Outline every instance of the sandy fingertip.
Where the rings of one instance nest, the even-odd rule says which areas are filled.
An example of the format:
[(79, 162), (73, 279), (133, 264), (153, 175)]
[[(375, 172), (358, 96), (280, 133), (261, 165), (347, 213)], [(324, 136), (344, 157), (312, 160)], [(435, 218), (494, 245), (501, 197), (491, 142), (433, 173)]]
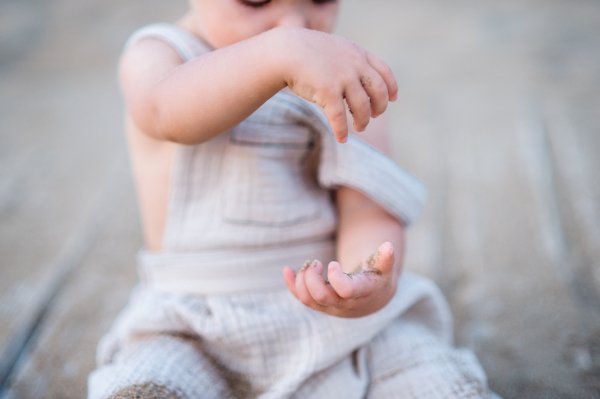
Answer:
[(306, 260), (300, 269), (299, 269), (298, 273), (299, 273), (306, 270), (311, 264), (311, 262), (312, 261), (308, 260), (307, 261)]

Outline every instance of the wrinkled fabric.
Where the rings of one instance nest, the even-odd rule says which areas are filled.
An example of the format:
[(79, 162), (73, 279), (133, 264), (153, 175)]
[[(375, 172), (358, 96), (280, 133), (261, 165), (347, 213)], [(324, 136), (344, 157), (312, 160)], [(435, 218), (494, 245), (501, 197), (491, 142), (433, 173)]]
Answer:
[(452, 348), (451, 322), (445, 301), (435, 286), (428, 280), (406, 272), (399, 282), (397, 293), (388, 305), (376, 313), (358, 319), (343, 319), (322, 314), (305, 307), (287, 291), (277, 290), (266, 292), (206, 296), (166, 293), (139, 287), (133, 293), (128, 307), (122, 312), (109, 334), (103, 338), (98, 350), (98, 368), (90, 377), (90, 399), (106, 398), (121, 387), (150, 381), (178, 389), (182, 397), (195, 398), (341, 398), (465, 398), (488, 397), (485, 375), (471, 352)]
[[(336, 143), (326, 118), (318, 107), (290, 93), (280, 92), (235, 128), (204, 144), (179, 146), (171, 178), (168, 214), (161, 253), (140, 250), (137, 263), (141, 282), (132, 294), (129, 302), (98, 346), (97, 368), (89, 377), (88, 399), (118, 397), (132, 387), (155, 388), (181, 398), (445, 398), (488, 398), (486, 376), (471, 351), (452, 348), (452, 320), (449, 308), (438, 288), (429, 280), (405, 271), (401, 277), (394, 297), (382, 310), (361, 318), (347, 319), (325, 315), (305, 307), (286, 290), (280, 268), (287, 265), (298, 269), (304, 260), (317, 258), (325, 263), (334, 259), (337, 216), (330, 192), (338, 186), (350, 186), (366, 194), (407, 226), (417, 218), (425, 202), (425, 189), (417, 179), (377, 150), (352, 135), (344, 145)], [(166, 23), (147, 26), (134, 34), (127, 45), (149, 37), (165, 41), (188, 63), (211, 49), (185, 30)]]

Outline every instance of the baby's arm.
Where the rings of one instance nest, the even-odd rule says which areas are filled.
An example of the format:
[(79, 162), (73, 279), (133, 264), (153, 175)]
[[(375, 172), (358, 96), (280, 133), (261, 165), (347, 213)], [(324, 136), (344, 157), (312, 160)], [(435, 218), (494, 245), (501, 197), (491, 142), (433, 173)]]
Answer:
[(388, 100), (396, 100), (397, 84), (390, 69), (380, 58), (345, 39), (326, 33), (291, 27), (280, 27), (212, 52), (184, 64), (175, 51), (159, 40), (142, 40), (124, 52), (120, 65), (121, 86), (130, 113), (137, 126), (146, 133), (156, 138), (189, 144), (201, 143), (227, 131), (240, 123), (277, 92), (287, 86), (298, 95), (323, 107), (338, 141), (345, 141), (347, 126), (344, 99), (353, 111), (354, 127), (360, 131), (364, 130), (371, 118), (385, 112)]
[[(323, 268), (322, 262), (316, 261), (302, 268), (296, 276), (292, 268), (286, 267), (283, 272), (286, 283), (291, 292), (303, 303), (310, 308), (329, 314), (342, 317), (360, 317), (374, 312), (386, 305), (395, 293), (398, 277), (402, 270), (402, 261), (404, 246), (404, 226), (375, 202), (360, 192), (347, 187), (340, 187), (336, 193), (336, 203), (339, 214), (339, 225), (337, 235), (337, 258), (339, 262), (331, 262), (328, 266), (329, 285), (321, 275)], [(387, 147), (387, 134), (383, 117), (368, 126), (367, 134), (361, 136), (373, 145), (383, 150)]]

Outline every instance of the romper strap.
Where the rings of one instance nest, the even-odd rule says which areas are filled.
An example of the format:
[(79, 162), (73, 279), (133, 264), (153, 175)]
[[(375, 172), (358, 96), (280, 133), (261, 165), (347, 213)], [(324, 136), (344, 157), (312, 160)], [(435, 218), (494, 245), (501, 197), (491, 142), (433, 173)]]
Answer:
[(406, 225), (410, 225), (417, 220), (425, 204), (427, 193), (426, 189), (421, 181), (384, 154), (359, 138), (353, 135), (349, 135), (347, 144), (340, 144), (336, 141), (328, 120), (321, 108), (290, 93), (281, 92), (274, 96), (283, 101), (293, 103), (303, 109), (306, 120), (318, 134), (317, 138), (319, 155), (317, 178), (319, 186), (328, 189), (334, 189), (341, 186), (351, 187), (360, 191), (371, 198)]
[(407, 225), (412, 224), (419, 216), (424, 206), (426, 198), (426, 190), (422, 182), (388, 157), (356, 136), (349, 135), (347, 144), (340, 144), (336, 142), (333, 133), (328, 132), (321, 136), (322, 145), (318, 176), (319, 184), (326, 188), (334, 188), (344, 186), (355, 188), (373, 199)]
[(163, 41), (175, 50), (184, 62), (187, 62), (213, 50), (200, 39), (186, 30), (172, 24), (166, 23), (155, 23), (141, 28), (134, 32), (125, 44), (125, 49), (143, 39), (152, 38)]

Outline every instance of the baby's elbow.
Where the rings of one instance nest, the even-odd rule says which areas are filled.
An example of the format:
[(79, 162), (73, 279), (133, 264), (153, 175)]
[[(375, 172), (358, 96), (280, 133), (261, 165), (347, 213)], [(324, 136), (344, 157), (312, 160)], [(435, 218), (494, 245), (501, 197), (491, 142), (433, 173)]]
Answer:
[(202, 130), (198, 128), (196, 121), (183, 118), (173, 107), (169, 101), (159, 101), (153, 99), (153, 93), (131, 102), (130, 112), (133, 120), (140, 130), (155, 139), (164, 140), (180, 144), (193, 145), (202, 143), (217, 135), (212, 133), (213, 129), (206, 128)]
[(161, 116), (156, 105), (146, 102), (132, 102), (136, 105), (129, 106), (129, 110), (132, 120), (139, 129), (146, 134), (154, 138), (164, 140), (173, 141), (174, 136)]
[(182, 127), (177, 125), (172, 119), (168, 117), (168, 110), (162, 109), (160, 105), (150, 100), (136, 103), (139, 105), (130, 108), (131, 115), (134, 122), (138, 127), (142, 131), (149, 136), (156, 139), (168, 141), (181, 144), (196, 144), (188, 139), (189, 135), (185, 134)]

